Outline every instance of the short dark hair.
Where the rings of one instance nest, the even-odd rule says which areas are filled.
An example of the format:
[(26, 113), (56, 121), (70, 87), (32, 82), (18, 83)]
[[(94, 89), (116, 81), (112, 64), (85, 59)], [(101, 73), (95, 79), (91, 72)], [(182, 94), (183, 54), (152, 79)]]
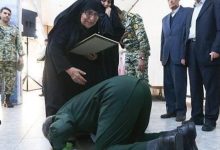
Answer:
[(10, 9), (7, 7), (2, 7), (0, 11), (1, 12), (4, 10), (8, 10), (11, 14), (11, 9)]

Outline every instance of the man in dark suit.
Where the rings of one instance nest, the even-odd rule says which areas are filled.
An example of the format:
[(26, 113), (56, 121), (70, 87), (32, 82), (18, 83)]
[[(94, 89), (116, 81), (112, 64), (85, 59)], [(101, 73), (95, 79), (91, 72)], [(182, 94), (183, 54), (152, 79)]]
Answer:
[[(188, 43), (187, 41), (188, 52), (187, 50), (188, 56), (189, 72), (190, 84), (191, 96), (192, 108), (191, 117), (190, 121), (192, 121), (197, 125), (203, 125), (202, 128), (203, 131), (211, 131), (215, 129), (217, 120), (219, 115), (220, 93), (220, 30), (220, 0), (195, 0), (194, 10), (191, 19), (190, 18), (187, 24)], [(206, 91), (205, 110), (205, 114), (203, 111), (203, 101), (204, 97), (203, 86), (204, 86)]]
[(161, 57), (160, 59), (164, 68), (164, 91), (167, 110), (166, 114), (161, 115), (161, 118), (165, 118), (176, 117), (176, 121), (184, 121), (186, 117), (186, 98), (187, 76), (187, 69), (185, 63), (185, 46), (184, 42), (186, 38), (186, 26), (187, 15), (193, 10), (190, 8), (184, 8), (178, 4), (180, 0), (168, 0), (169, 7), (173, 11), (163, 18), (162, 23), (162, 27), (161, 50)]

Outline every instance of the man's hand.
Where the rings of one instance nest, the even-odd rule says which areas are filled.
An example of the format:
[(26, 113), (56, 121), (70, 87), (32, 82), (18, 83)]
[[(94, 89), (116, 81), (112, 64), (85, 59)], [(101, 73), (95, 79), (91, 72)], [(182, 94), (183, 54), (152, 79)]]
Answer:
[(213, 61), (215, 59), (220, 57), (220, 54), (216, 52), (212, 51), (209, 55), (211, 56), (211, 61)]
[(186, 64), (186, 63), (185, 59), (181, 59), (181, 64), (185, 66)]
[(86, 74), (85, 72), (77, 68), (73, 67), (70, 68), (65, 71), (70, 75), (70, 76), (74, 82), (80, 84), (81, 85), (85, 85), (87, 81), (83, 76), (87, 75)]

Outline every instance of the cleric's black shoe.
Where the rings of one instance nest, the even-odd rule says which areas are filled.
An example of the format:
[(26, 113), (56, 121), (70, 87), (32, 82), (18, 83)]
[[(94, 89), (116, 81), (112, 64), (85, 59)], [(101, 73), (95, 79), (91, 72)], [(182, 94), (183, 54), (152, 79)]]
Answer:
[(164, 119), (167, 118), (169, 118), (176, 117), (176, 113), (174, 112), (172, 113), (161, 114), (163, 115), (159, 116)]

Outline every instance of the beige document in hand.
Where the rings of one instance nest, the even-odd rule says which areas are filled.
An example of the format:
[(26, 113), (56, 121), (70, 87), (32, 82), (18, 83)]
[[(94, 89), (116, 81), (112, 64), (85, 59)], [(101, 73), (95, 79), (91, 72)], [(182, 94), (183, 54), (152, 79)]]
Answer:
[(70, 49), (70, 52), (81, 55), (86, 55), (90, 53), (97, 53), (99, 52), (107, 49), (118, 45), (118, 42), (105, 37), (98, 34), (94, 34), (92, 35), (78, 43), (76, 45), (71, 51)]

